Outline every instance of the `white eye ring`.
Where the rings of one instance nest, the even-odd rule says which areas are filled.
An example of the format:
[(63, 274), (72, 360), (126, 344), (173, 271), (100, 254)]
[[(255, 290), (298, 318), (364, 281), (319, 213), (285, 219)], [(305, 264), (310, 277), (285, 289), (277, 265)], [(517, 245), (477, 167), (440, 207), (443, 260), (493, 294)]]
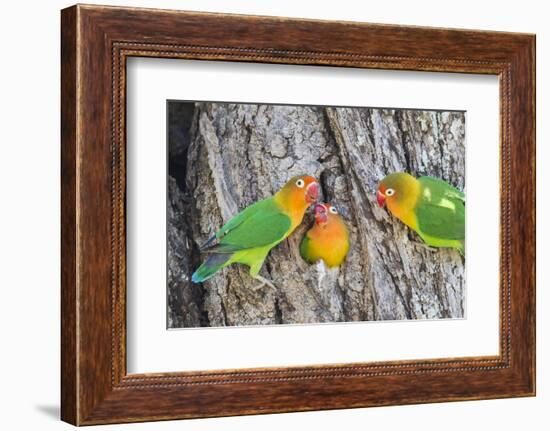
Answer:
[(394, 189), (390, 188), (386, 190), (385, 194), (390, 197), (394, 195), (395, 193)]
[(298, 179), (295, 184), (296, 184), (297, 187), (302, 188), (304, 187), (305, 183), (303, 179)]
[(338, 212), (336, 208), (332, 206), (329, 209), (330, 212), (334, 214), (338, 214)]

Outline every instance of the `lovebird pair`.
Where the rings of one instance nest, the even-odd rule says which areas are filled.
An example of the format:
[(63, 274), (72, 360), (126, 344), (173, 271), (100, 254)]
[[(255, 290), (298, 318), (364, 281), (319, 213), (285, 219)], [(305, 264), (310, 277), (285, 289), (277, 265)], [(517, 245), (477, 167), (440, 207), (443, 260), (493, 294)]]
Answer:
[[(301, 222), (308, 207), (317, 202), (319, 195), (319, 184), (312, 176), (297, 176), (288, 181), (274, 196), (252, 204), (230, 220), (213, 236), (201, 246), (200, 250), (208, 253), (207, 258), (192, 276), (192, 281), (196, 283), (202, 282), (210, 278), (219, 270), (233, 263), (240, 263), (249, 266), (251, 276), (260, 281), (259, 288), (265, 284), (275, 288), (271, 281), (260, 276), (259, 272), (270, 250), (290, 235)], [(331, 266), (338, 261), (333, 249), (327, 254), (322, 252), (315, 254), (315, 248), (330, 245), (331, 241), (341, 242), (339, 238), (334, 238), (336, 218), (339, 218), (334, 207), (324, 204), (320, 204), (315, 207), (315, 223), (302, 242), (301, 249), (307, 261), (326, 258)], [(320, 229), (326, 230), (329, 235), (322, 236)], [(346, 247), (349, 247), (346, 228), (345, 233)], [(345, 247), (345, 252), (338, 264), (342, 261), (348, 251)]]
[[(380, 182), (377, 192), (377, 200), (380, 207), (386, 206), (393, 215), (417, 233), (428, 247), (443, 247), (454, 248), (465, 256), (465, 194), (442, 180), (427, 176), (416, 178), (405, 172), (389, 174)], [(322, 259), (328, 267), (340, 266), (349, 249), (348, 231), (342, 219), (338, 215), (335, 207), (319, 203), (315, 208), (316, 223), (303, 240), (300, 248), (302, 257), (311, 264)]]

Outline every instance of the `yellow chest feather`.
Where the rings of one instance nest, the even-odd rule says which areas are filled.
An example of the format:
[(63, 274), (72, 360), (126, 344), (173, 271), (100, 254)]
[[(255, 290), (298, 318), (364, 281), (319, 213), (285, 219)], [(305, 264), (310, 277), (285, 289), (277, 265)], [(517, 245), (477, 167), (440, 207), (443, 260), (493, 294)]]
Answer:
[(322, 226), (317, 225), (310, 230), (307, 235), (309, 240), (309, 257), (312, 261), (316, 261), (322, 259), (328, 267), (339, 266), (345, 258), (349, 249), (349, 234), (344, 224), (335, 222)]

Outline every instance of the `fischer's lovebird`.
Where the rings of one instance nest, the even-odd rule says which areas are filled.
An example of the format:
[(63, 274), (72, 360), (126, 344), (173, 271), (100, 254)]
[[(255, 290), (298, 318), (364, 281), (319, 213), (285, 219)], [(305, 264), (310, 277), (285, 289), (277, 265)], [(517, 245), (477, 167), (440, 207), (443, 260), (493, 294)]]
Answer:
[(349, 232), (342, 218), (338, 213), (337, 209), (332, 205), (324, 203), (315, 205), (314, 209), (315, 221), (313, 227), (307, 232), (302, 241), (300, 247), (300, 252), (303, 259), (310, 263), (314, 263), (322, 259), (329, 268), (340, 266), (344, 260), (349, 250)]
[(392, 173), (384, 178), (379, 185), (377, 193), (377, 200), (380, 207), (386, 205), (392, 214), (416, 232), (428, 246), (437, 247), (450, 247), (459, 250), (461, 254), (465, 255), (465, 194), (442, 180), (427, 176), (416, 178), (407, 173)]
[(296, 176), (291, 179), (272, 197), (254, 203), (229, 220), (220, 230), (199, 248), (208, 254), (207, 258), (192, 276), (192, 281), (196, 283), (202, 282), (213, 276), (218, 270), (234, 263), (241, 263), (249, 266), (251, 276), (261, 282), (260, 287), (266, 284), (274, 288), (272, 283), (258, 274), (270, 250), (290, 235), (301, 222), (308, 207), (317, 201), (319, 193), (319, 184), (312, 176)]

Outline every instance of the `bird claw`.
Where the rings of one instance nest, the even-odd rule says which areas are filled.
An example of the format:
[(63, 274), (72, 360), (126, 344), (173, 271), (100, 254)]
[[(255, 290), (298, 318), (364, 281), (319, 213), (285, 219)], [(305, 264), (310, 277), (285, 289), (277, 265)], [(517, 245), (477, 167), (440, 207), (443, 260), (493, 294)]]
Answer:
[(419, 242), (413, 241), (413, 244), (416, 246), (421, 247), (431, 252), (437, 252), (438, 250), (438, 249)]
[(260, 289), (264, 286), (266, 285), (275, 290), (277, 289), (275, 285), (268, 279), (265, 278), (259, 275), (257, 275), (253, 277), (253, 278), (260, 281), (260, 284), (253, 287), (252, 290), (256, 291)]

